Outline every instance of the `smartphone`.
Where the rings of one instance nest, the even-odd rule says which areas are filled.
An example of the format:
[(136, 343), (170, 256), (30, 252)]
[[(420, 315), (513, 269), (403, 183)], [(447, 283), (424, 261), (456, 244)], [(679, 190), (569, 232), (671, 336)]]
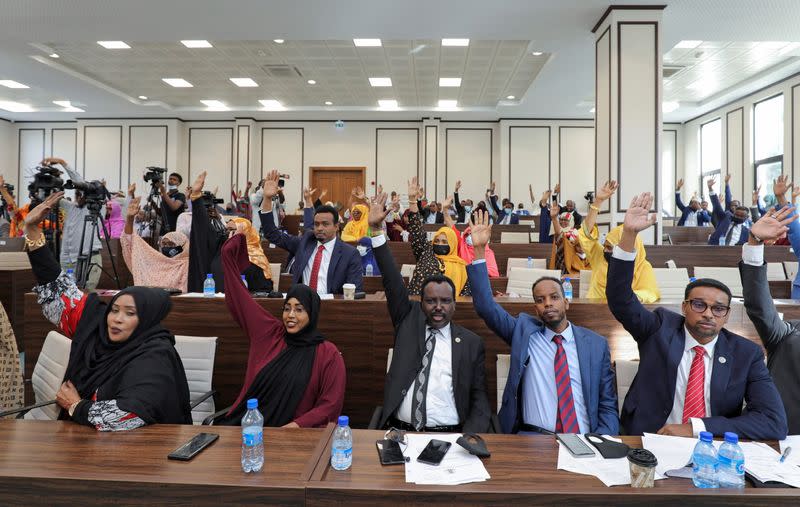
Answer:
[(399, 443), (393, 440), (385, 439), (376, 441), (376, 446), (381, 464), (385, 465), (404, 464), (406, 460), (400, 448)]
[(367, 294), (363, 291), (358, 291), (354, 293), (354, 299), (358, 300), (359, 299), (365, 299), (366, 295)]
[(167, 458), (175, 460), (188, 461), (192, 459), (204, 449), (220, 438), (218, 434), (210, 433), (199, 433), (190, 440), (169, 454)]
[(278, 180), (278, 187), (280, 188), (284, 188), (285, 184), (285, 180), (282, 178)]
[(448, 451), (452, 444), (449, 442), (435, 439), (431, 439), (425, 448), (416, 459), (420, 462), (431, 465), (439, 465)]
[(596, 453), (576, 434), (557, 433), (556, 437), (567, 449), (571, 453), (573, 457), (580, 458), (592, 457)]

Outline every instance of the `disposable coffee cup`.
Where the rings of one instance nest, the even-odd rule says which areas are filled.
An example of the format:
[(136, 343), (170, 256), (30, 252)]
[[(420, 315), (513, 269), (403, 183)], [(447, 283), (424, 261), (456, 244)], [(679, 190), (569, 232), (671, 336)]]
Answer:
[(650, 488), (654, 487), (655, 468), (657, 464), (657, 459), (653, 453), (645, 449), (630, 449), (627, 455), (629, 463), (629, 467), (631, 482), (631, 487), (638, 488)]
[(343, 289), (344, 299), (347, 300), (354, 300), (355, 290), (356, 288), (354, 284), (350, 283), (343, 284)]

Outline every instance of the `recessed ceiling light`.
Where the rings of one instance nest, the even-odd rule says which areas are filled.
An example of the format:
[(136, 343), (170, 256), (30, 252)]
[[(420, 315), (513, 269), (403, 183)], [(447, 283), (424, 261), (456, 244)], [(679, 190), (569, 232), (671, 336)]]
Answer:
[(59, 55), (56, 53), (52, 53), (48, 55), (51, 58), (55, 59), (59, 58)]
[(382, 109), (396, 109), (398, 108), (398, 104), (397, 100), (391, 99), (386, 99), (384, 100), (378, 100), (379, 107)]
[(2, 109), (11, 112), (33, 112), (34, 110), (30, 105), (24, 104), (16, 102), (8, 101), (0, 101), (0, 109)]
[(97, 43), (107, 49), (129, 49), (130, 47), (128, 44), (122, 41), (97, 41)]
[(455, 108), (457, 107), (457, 100), (439, 100), (438, 103), (438, 107), (446, 109)]
[(137, 97), (141, 100), (148, 100), (148, 97), (143, 95), (141, 95)]
[(543, 55), (543, 52), (539, 51), (536, 51), (532, 52), (532, 55), (535, 56), (539, 56)]
[(26, 85), (12, 80), (0, 80), (0, 85), (8, 88), (19, 89), (26, 89), (30, 87)]
[(61, 112), (85, 112), (84, 110), (75, 106), (71, 104), (71, 101), (65, 100), (57, 100), (55, 101), (51, 101), (55, 104), (63, 108)]
[(370, 85), (374, 87), (391, 87), (392, 83), (391, 78), (385, 77), (374, 77), (369, 79)]
[(469, 46), (469, 39), (465, 38), (444, 38), (440, 41), (442, 46), (460, 47)]
[(163, 78), (162, 81), (171, 86), (175, 87), (184, 88), (193, 87), (193, 85), (187, 81), (181, 78)]
[(275, 39), (272, 41), (278, 44), (283, 44), (285, 42), (284, 39)]
[(439, 78), (439, 87), (460, 87), (462, 78)]
[(509, 95), (505, 98), (508, 100), (514, 100), (516, 97), (513, 95)]
[(312, 79), (309, 79), (307, 82), (307, 84), (311, 85), (315, 85), (316, 83), (316, 81)]
[(257, 87), (259, 86), (253, 79), (249, 78), (230, 78), (230, 81), (239, 87)]
[(325, 101), (325, 105), (329, 106), (333, 105), (333, 102), (331, 101)]
[(676, 44), (675, 48), (686, 49), (692, 49), (698, 46), (704, 42), (701, 40), (681, 40)]
[(669, 113), (674, 111), (680, 107), (679, 103), (675, 101), (667, 101), (662, 103), (662, 112), (665, 113)]
[(230, 109), (224, 103), (218, 100), (201, 100), (201, 104), (202, 103), (207, 106), (208, 110), (217, 111), (226, 111)]
[(285, 107), (278, 100), (270, 99), (265, 100), (259, 100), (265, 110), (278, 111), (285, 110)]
[(206, 40), (183, 40), (179, 41), (187, 48), (210, 48), (214, 46)]
[(353, 39), (354, 45), (358, 47), (380, 47), (382, 44), (381, 39), (377, 38), (369, 39), (365, 38), (363, 39)]

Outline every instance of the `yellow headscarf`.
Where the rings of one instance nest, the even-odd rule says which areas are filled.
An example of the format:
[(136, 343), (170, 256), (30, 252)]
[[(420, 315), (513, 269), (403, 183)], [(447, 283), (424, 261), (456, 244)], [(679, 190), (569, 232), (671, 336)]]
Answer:
[[(591, 266), (592, 274), (588, 298), (606, 299), (606, 288), (608, 265), (603, 255), (604, 245), (599, 243), (597, 226), (593, 229), (588, 236), (583, 225), (579, 231), (579, 240)], [(636, 255), (632, 287), (634, 292), (642, 303), (652, 303), (660, 299), (660, 293), (652, 266), (646, 259), (646, 253), (641, 237), (637, 236), (635, 245), (636, 249)], [(613, 245), (617, 245), (621, 239), (622, 225), (618, 225), (606, 235), (606, 241)]]
[(441, 234), (445, 234), (450, 250), (447, 255), (436, 255), (437, 258), (444, 263), (444, 275), (451, 279), (455, 286), (456, 290), (456, 296), (460, 295), (467, 281), (465, 262), (458, 254), (458, 240), (456, 234), (452, 228), (448, 227), (442, 227), (435, 233), (434, 238)]
[(271, 271), (268, 259), (264, 253), (259, 235), (249, 220), (239, 217), (235, 217), (230, 219), (235, 224), (237, 231), (241, 233), (245, 236), (248, 250), (248, 255), (250, 262), (261, 268), (267, 281), (271, 279)]
[[(351, 207), (351, 219), (345, 226), (342, 233), (341, 238), (344, 241), (354, 242), (367, 235), (368, 227), (368, 217), (369, 209), (366, 205), (358, 204)], [(359, 220), (353, 219), (353, 212), (357, 210), (361, 211), (361, 216)]]

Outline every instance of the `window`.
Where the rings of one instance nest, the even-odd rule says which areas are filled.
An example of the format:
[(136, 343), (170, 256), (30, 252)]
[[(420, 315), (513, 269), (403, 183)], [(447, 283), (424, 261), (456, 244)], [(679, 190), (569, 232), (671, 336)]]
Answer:
[(707, 189), (706, 180), (713, 177), (716, 182), (714, 189), (720, 195), (724, 195), (724, 188), (721, 187), (721, 156), (722, 152), (721, 119), (717, 119), (701, 125), (701, 137), (700, 141), (701, 161), (701, 180), (699, 186), (702, 198), (706, 198)]
[[(772, 188), (773, 180), (783, 173), (784, 113), (784, 95), (778, 95), (754, 104), (754, 161), (755, 187), (761, 187), (760, 197), (765, 198), (772, 195)], [(774, 204), (766, 201), (767, 205)]]

